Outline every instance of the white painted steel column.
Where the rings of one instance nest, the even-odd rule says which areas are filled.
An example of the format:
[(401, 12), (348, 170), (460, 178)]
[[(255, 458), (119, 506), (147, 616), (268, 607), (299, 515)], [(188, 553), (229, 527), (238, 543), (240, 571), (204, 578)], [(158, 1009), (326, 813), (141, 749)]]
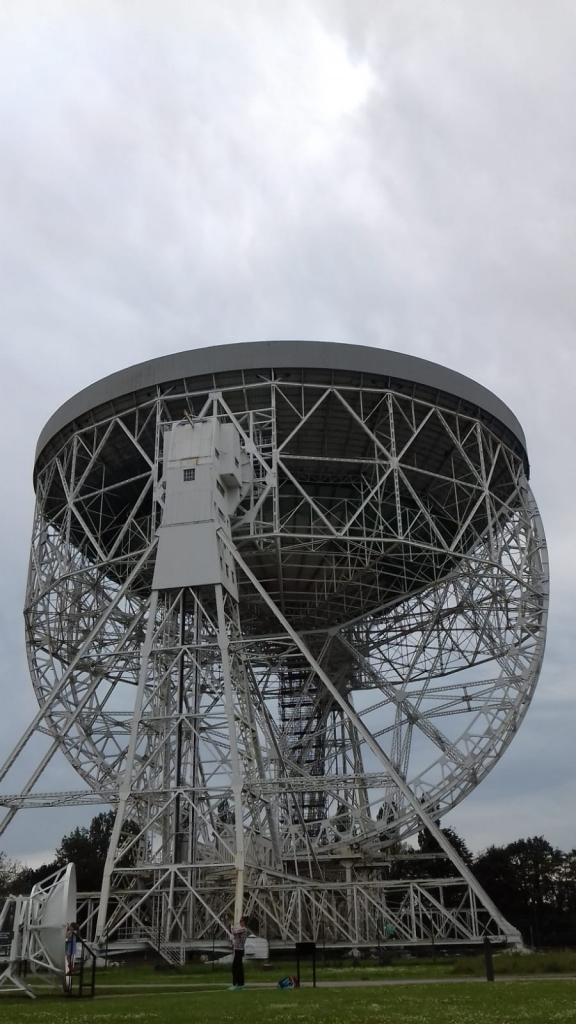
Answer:
[(223, 589), (221, 584), (217, 584), (215, 588), (217, 611), (219, 645), (222, 661), (222, 670), (224, 689), (224, 703), (230, 743), (230, 763), (231, 773), (230, 780), (234, 804), (236, 849), (235, 854), (236, 875), (234, 921), (238, 922), (243, 912), (245, 861), (245, 851), (242, 798), (243, 776), (237, 740), (233, 685), (232, 681), (228, 638), (224, 605)]
[(156, 613), (158, 601), (158, 591), (153, 590), (151, 594), (145, 638), (142, 648), (138, 688), (134, 705), (130, 738), (125, 768), (119, 788), (119, 802), (107, 854), (103, 877), (101, 894), (96, 929), (97, 942), (104, 938), (112, 875), (127, 804), (131, 791), (133, 768), (142, 707), (147, 678), (148, 664), (153, 643), (156, 620)]

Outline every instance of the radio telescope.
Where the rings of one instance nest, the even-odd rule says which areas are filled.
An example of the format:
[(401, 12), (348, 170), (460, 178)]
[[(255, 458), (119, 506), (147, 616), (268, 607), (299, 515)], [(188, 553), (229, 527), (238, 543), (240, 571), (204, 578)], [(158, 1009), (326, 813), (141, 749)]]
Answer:
[(5, 961), (5, 967), (0, 976), (0, 988), (4, 986), (25, 992), (31, 998), (36, 998), (35, 993), (25, 977), (27, 969), (59, 975), (70, 980), (70, 976), (67, 972), (65, 950), (67, 926), (76, 920), (77, 897), (75, 868), (74, 864), (68, 864), (33, 886), (29, 896), (9, 896), (4, 901), (0, 914), (0, 933), (10, 936), (10, 941), (0, 954), (0, 961)]
[[(30, 670), (40, 710), (0, 771), (2, 779), (35, 731), (50, 735), (50, 747), (21, 793), (2, 797), (6, 825), (21, 806), (108, 801), (117, 811), (99, 906), (97, 934), (103, 941), (137, 933), (174, 958), (225, 935), (232, 914), (249, 913), (273, 943), (315, 938), (331, 945), (374, 945), (380, 941), (478, 941), (485, 933), (512, 941), (518, 938), (447, 842), (436, 823), (479, 784), (512, 740), (530, 703), (543, 658), (549, 589), (543, 528), (529, 485), (525, 438), (517, 419), (499, 399), (473, 381), (430, 362), (383, 350), (329, 343), (282, 341), (212, 347), (158, 358), (112, 375), (80, 392), (56, 412), (39, 437), (34, 476), (37, 499), (25, 613)], [(386, 880), (391, 856), (426, 826), (458, 869), (458, 878), (411, 884)], [(78, 794), (38, 793), (37, 781), (55, 752), (62, 750), (86, 785)]]

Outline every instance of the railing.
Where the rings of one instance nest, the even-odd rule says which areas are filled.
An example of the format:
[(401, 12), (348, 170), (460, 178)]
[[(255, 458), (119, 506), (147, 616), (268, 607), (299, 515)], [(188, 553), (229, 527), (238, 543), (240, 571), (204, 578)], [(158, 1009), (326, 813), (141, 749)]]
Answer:
[[(82, 938), (78, 937), (81, 953), (80, 957), (76, 958), (74, 966), (70, 971), (66, 963), (63, 985), (64, 991), (67, 996), (74, 996), (78, 998), (88, 997), (93, 998), (95, 994), (97, 954)], [(75, 991), (74, 987), (74, 979), (78, 980)], [(76, 963), (80, 964), (77, 971), (75, 968)], [(87, 973), (86, 970), (87, 962), (89, 965)]]

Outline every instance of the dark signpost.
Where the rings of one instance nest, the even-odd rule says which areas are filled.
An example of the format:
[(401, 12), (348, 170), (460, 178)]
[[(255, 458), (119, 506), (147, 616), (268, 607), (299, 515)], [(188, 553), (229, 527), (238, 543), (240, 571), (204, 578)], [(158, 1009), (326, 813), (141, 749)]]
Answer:
[(316, 942), (302, 941), (304, 942), (297, 942), (295, 947), (296, 955), (296, 961), (298, 985), (300, 986), (301, 982), (300, 971), (300, 965), (301, 959), (311, 957), (312, 965), (312, 969), (313, 987), (316, 987)]
[(489, 938), (485, 936), (484, 941), (484, 954), (485, 962), (486, 980), (493, 983), (495, 979), (492, 953), (492, 947)]

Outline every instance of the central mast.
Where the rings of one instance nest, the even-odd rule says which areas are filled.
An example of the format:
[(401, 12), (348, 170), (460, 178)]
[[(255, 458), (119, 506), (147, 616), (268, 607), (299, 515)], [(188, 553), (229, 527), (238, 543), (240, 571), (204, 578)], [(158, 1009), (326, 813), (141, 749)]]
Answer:
[[(98, 937), (128, 917), (160, 944), (184, 944), (194, 930), (193, 917), (200, 910), (217, 919), (233, 911), (225, 895), (204, 891), (208, 883), (234, 883), (234, 919), (242, 916), (247, 845), (254, 833), (250, 856), (258, 861), (261, 851), (255, 849), (260, 822), (252, 796), (261, 761), (258, 732), (248, 690), (249, 681), (238, 652), (240, 632), (236, 567), (222, 536), (230, 539), (230, 519), (250, 481), (250, 463), (234, 425), (219, 421), (217, 395), (213, 395), (210, 415), (171, 424), (165, 429), (163, 471), (158, 498), (163, 507), (129, 751), (120, 790), (120, 799), (105, 871), (98, 921)], [(122, 898), (108, 922), (108, 900), (111, 888)], [(151, 891), (160, 897), (151, 902), (146, 898)]]

